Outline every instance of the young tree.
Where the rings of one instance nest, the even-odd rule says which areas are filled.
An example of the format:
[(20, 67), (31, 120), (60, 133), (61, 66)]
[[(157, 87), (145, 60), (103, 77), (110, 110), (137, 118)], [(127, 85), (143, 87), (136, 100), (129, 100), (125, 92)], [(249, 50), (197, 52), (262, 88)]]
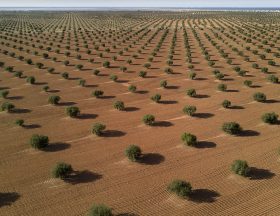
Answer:
[(4, 102), (1, 106), (1, 111), (11, 112), (15, 107), (15, 105), (11, 103), (7, 102)]
[(194, 80), (196, 76), (196, 73), (194, 72), (190, 72), (189, 74), (189, 78), (192, 80)]
[(135, 85), (130, 85), (128, 88), (129, 91), (133, 93), (136, 92), (137, 88)]
[(112, 211), (112, 209), (103, 204), (94, 204), (90, 210), (88, 215), (91, 216), (113, 216)]
[(111, 80), (115, 82), (117, 81), (118, 77), (117, 75), (111, 74), (110, 77)]
[(267, 77), (268, 81), (270, 81), (272, 83), (278, 83), (278, 77), (274, 75), (270, 75)]
[(196, 106), (188, 106), (190, 105), (186, 106), (183, 108), (183, 113), (189, 115), (189, 116), (193, 116), (195, 113), (197, 109), (196, 110)]
[(9, 93), (9, 91), (7, 90), (2, 90), (1, 92), (0, 90), (0, 95), (2, 98), (6, 99)]
[(91, 95), (94, 97), (98, 98), (102, 96), (104, 93), (103, 91), (99, 90), (94, 90)]
[(145, 78), (147, 74), (147, 72), (145, 71), (140, 71), (138, 75), (139, 75), (139, 77)]
[(194, 89), (188, 89), (186, 92), (188, 96), (193, 97), (197, 96), (196, 95), (196, 90)]
[(15, 122), (15, 124), (19, 126), (23, 126), (24, 124), (24, 120), (22, 119), (17, 119)]
[(86, 83), (86, 80), (82, 79), (80, 79), (78, 83), (80, 86), (84, 87)]
[(160, 87), (166, 88), (167, 86), (167, 81), (165, 80), (161, 80), (160, 83)]
[(156, 94), (152, 96), (151, 99), (153, 101), (157, 103), (159, 103), (159, 102), (161, 99), (161, 95), (160, 94)]
[(93, 72), (94, 75), (98, 76), (100, 72), (98, 69), (95, 69)]
[(257, 92), (253, 94), (253, 99), (258, 102), (265, 102), (266, 100), (266, 95), (265, 94), (260, 92)]
[(245, 86), (250, 87), (252, 86), (252, 81), (250, 80), (246, 80), (243, 82)]
[(125, 109), (125, 107), (124, 102), (120, 101), (115, 101), (114, 104), (114, 108), (121, 111)]
[(48, 102), (49, 103), (55, 105), (57, 105), (59, 102), (61, 98), (59, 96), (55, 95), (51, 95), (50, 97), (49, 95)]
[(141, 150), (139, 146), (135, 145), (131, 145), (127, 147), (125, 151), (125, 155), (126, 155), (128, 159), (134, 162), (138, 160), (140, 158), (141, 154)]
[(103, 64), (103, 67), (108, 68), (110, 67), (110, 62), (109, 61), (105, 61)]
[(234, 122), (225, 122), (222, 127), (222, 130), (227, 133), (230, 134), (234, 135), (239, 134), (242, 130), (242, 128), (238, 123)]
[(268, 112), (270, 113), (266, 113), (261, 116), (263, 117), (261, 117), (263, 122), (266, 123), (271, 124), (275, 124), (279, 121), (278, 120), (279, 115), (274, 112)]
[(149, 125), (153, 125), (153, 124), (155, 121), (155, 117), (153, 115), (149, 114), (145, 115), (144, 115), (142, 119), (142, 122), (143, 120), (144, 124)]
[(219, 87), (217, 87), (219, 91), (223, 91), (223, 92), (227, 90), (227, 85), (226, 84), (222, 84), (222, 83), (217, 86)]
[(37, 149), (42, 149), (46, 147), (46, 145), (47, 147), (49, 143), (49, 139), (48, 136), (41, 135), (35, 134), (34, 133), (30, 139), (30, 144), (32, 148)]
[(77, 117), (80, 113), (80, 111), (78, 107), (74, 106), (70, 106), (66, 108), (66, 113), (68, 116), (74, 118), (72, 117)]
[(183, 133), (181, 136), (181, 140), (183, 141), (185, 145), (190, 146), (195, 146), (197, 143), (197, 137), (195, 135), (188, 133)]
[(225, 100), (222, 102), (222, 106), (225, 108), (229, 108), (231, 106), (231, 102), (229, 100)]
[(231, 170), (236, 174), (243, 176), (247, 176), (250, 170), (250, 169), (248, 165), (247, 161), (241, 160), (235, 160), (231, 166)]
[(56, 164), (52, 170), (52, 176), (55, 178), (65, 179), (67, 177), (73, 172), (72, 166), (69, 164), (62, 162), (60, 162)]
[(106, 125), (105, 125), (101, 123), (95, 123), (92, 128), (92, 133), (98, 136), (101, 136), (103, 132), (106, 128)]
[(61, 75), (64, 79), (68, 79), (69, 78), (69, 74), (67, 72), (63, 72), (65, 73), (61, 73), (63, 74)]
[(35, 82), (35, 77), (31, 76), (27, 77), (26, 81), (31, 84), (34, 84)]
[(183, 180), (173, 180), (168, 186), (168, 191), (169, 191), (176, 194), (178, 196), (184, 198), (188, 198), (190, 195), (192, 191), (192, 187), (190, 183)]

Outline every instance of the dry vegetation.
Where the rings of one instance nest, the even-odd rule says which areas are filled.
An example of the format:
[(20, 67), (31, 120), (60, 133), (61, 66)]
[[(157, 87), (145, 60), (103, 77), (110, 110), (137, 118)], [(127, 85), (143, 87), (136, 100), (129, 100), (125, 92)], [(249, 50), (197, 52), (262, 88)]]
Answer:
[(1, 12), (0, 17), (0, 78), (1, 102), (0, 125), (0, 215), (86, 215), (90, 211), (92, 215), (255, 215), (280, 215), (280, 170), (279, 166), (280, 126), (278, 118), (280, 110), (280, 91), (278, 78), (280, 71), (280, 19), (278, 13), (236, 12), (198, 12), (98, 12), (70, 13), (46, 12)]

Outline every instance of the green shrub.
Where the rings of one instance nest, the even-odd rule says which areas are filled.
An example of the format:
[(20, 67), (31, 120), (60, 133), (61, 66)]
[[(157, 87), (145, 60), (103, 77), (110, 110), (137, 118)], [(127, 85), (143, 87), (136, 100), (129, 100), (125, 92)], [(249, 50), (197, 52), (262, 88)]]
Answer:
[(4, 102), (1, 106), (1, 111), (11, 112), (15, 107), (14, 104), (8, 102)]
[(93, 72), (94, 75), (98, 76), (100, 72), (98, 69), (95, 69)]
[(22, 119), (17, 119), (15, 122), (15, 124), (19, 126), (23, 126), (24, 124), (24, 120)]
[(23, 72), (21, 71), (16, 71), (14, 74), (15, 77), (21, 78), (23, 74)]
[(188, 89), (186, 92), (187, 95), (191, 97), (195, 97), (196, 95), (196, 90), (194, 89)]
[(243, 176), (247, 176), (250, 170), (249, 165), (248, 167), (247, 161), (241, 160), (235, 160), (231, 166), (231, 170), (236, 174)]
[(226, 84), (222, 84), (222, 83), (217, 86), (219, 87), (217, 87), (219, 91), (223, 91), (223, 92), (227, 90), (227, 85)]
[(233, 134), (234, 135), (240, 133), (242, 130), (241, 126), (238, 123), (234, 122), (225, 122), (222, 127), (222, 130), (227, 133), (229, 134)]
[(246, 80), (243, 82), (245, 86), (250, 87), (252, 86), (252, 81), (250, 80)]
[(58, 178), (63, 179), (70, 175), (73, 171), (72, 166), (69, 164), (62, 162), (60, 162), (55, 165), (55, 166), (52, 170), (52, 175), (54, 178)]
[(110, 79), (115, 82), (116, 80), (117, 82), (118, 76), (113, 74), (111, 76), (110, 74)]
[(274, 112), (269, 112), (271, 113), (266, 113), (261, 116), (263, 117), (261, 117), (263, 122), (265, 123), (272, 124), (276, 124), (278, 121), (278, 116), (279, 118), (278, 114), (277, 114)]
[(188, 198), (190, 195), (192, 191), (192, 187), (190, 183), (182, 180), (173, 180), (168, 186), (168, 191), (169, 191), (176, 194), (178, 196), (184, 198)]
[(168, 68), (165, 68), (164, 72), (167, 74), (172, 74), (173, 72), (172, 68), (166, 67)]
[(49, 140), (48, 136), (41, 135), (35, 134), (33, 134), (30, 140), (30, 143), (31, 147), (32, 147), (36, 149), (41, 149), (46, 147), (47, 145), (48, 147), (49, 141)]
[(43, 91), (47, 92), (49, 90), (49, 86), (45, 86), (41, 89), (43, 89)]
[(78, 83), (78, 85), (82, 86), (83, 88), (85, 86), (86, 82), (86, 80), (82, 79), (80, 79)]
[(229, 100), (225, 100), (222, 102), (222, 106), (225, 108), (229, 108), (231, 106), (231, 102)]
[(51, 95), (50, 97), (49, 95), (48, 102), (49, 103), (55, 105), (57, 105), (59, 102), (61, 98), (59, 96), (55, 95)]
[(188, 133), (183, 133), (181, 136), (181, 140), (183, 141), (185, 145), (190, 146), (195, 146), (197, 143), (197, 137), (195, 135)]
[(155, 121), (155, 117), (153, 115), (149, 114), (145, 115), (142, 119), (142, 120), (144, 123), (144, 124), (148, 125), (152, 125)]
[(0, 96), (3, 98), (7, 98), (7, 97), (9, 93), (9, 91), (7, 90), (3, 90), (1, 91), (0, 92)]
[(70, 106), (66, 108), (66, 114), (71, 117), (77, 117), (80, 113), (80, 111), (78, 107), (74, 106)]
[(160, 87), (166, 88), (167, 86), (167, 81), (165, 80), (161, 80), (160, 83)]
[(31, 76), (27, 77), (26, 81), (31, 84), (34, 84), (35, 82), (35, 77)]
[(100, 90), (97, 90), (93, 91), (91, 95), (94, 97), (98, 98), (104, 94), (104, 92)]
[(112, 209), (103, 204), (94, 204), (90, 210), (88, 216), (113, 216), (112, 211)]
[(128, 88), (129, 91), (133, 93), (136, 92), (137, 88), (135, 85), (130, 85)]
[(69, 74), (67, 72), (63, 72), (65, 73), (61, 73), (63, 74), (61, 75), (64, 79), (68, 79), (69, 78)]
[(266, 100), (266, 95), (264, 93), (258, 92), (253, 94), (253, 99), (258, 102), (265, 102)]
[(92, 133), (98, 136), (100, 136), (106, 128), (106, 125), (105, 125), (101, 123), (95, 123), (92, 128)]
[(109, 61), (105, 61), (103, 64), (103, 67), (108, 68), (110, 67), (110, 62)]
[(140, 158), (141, 154), (141, 150), (139, 146), (134, 145), (130, 145), (130, 147), (129, 145), (125, 151), (125, 155), (129, 158), (128, 159), (132, 161), (136, 161)]
[(156, 94), (152, 96), (151, 99), (152, 100), (157, 103), (161, 100), (161, 95), (160, 94)]
[(85, 67), (81, 64), (77, 64), (75, 67), (77, 68), (75, 69), (82, 70), (83, 67)]
[(120, 101), (116, 101), (115, 103), (114, 101), (114, 108), (118, 110), (124, 110), (125, 108), (124, 102)]
[(220, 80), (224, 78), (224, 74), (220, 73), (217, 73), (216, 75), (215, 73), (215, 77)]
[(278, 81), (279, 81), (277, 76), (273, 75), (269, 75), (267, 79), (269, 80), (267, 81), (270, 81), (272, 83), (278, 83)]
[(190, 72), (189, 74), (189, 78), (192, 80), (194, 80), (196, 76), (196, 73), (194, 72)]
[(145, 71), (140, 71), (138, 75), (140, 75), (138, 76), (143, 78), (146, 77), (147, 72)]
[(183, 113), (184, 113), (190, 116), (193, 116), (197, 109), (196, 110), (196, 106), (185, 106), (183, 109)]

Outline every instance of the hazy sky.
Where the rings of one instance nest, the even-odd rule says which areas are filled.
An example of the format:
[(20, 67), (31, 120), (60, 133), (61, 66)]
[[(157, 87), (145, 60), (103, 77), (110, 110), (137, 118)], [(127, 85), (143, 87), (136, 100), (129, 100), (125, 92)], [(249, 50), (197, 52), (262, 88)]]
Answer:
[(0, 7), (280, 7), (280, 0), (0, 0)]

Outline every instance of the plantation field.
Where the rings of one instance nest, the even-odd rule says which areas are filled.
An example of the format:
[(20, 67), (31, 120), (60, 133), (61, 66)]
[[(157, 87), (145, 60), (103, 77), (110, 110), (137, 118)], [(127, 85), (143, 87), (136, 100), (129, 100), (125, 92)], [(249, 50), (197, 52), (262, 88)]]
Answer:
[[(262, 117), (266, 113), (274, 113), (274, 117), (280, 114), (280, 85), (278, 79), (280, 72), (280, 15), (275, 12), (220, 12), (193, 11), (189, 12), (0, 12), (0, 105), (3, 110), (0, 115), (0, 215), (6, 216), (19, 215), (87, 215), (93, 203), (104, 204), (112, 209), (113, 215), (125, 216), (178, 215), (280, 215), (280, 159), (279, 155), (280, 139), (280, 120), (276, 120), (270, 124)], [(174, 179), (190, 182), (193, 191), (186, 197), (180, 197), (167, 188)], [(52, 168), (60, 161), (71, 165), (74, 172), (62, 179), (52, 177)], [(234, 160), (245, 160), (250, 168), (246, 176), (237, 175), (230, 169)], [(48, 146), (38, 149), (31, 147), (30, 138), (35, 134), (48, 136), (49, 142)], [(138, 145), (143, 153), (135, 161), (131, 160), (124, 154), (129, 145)], [(236, 134), (227, 133), (222, 127), (225, 122), (236, 122), (243, 128)], [(105, 124), (106, 128), (100, 135), (92, 133), (92, 126), (97, 123)], [(181, 138), (184, 133), (194, 134), (197, 140), (192, 145)], [(80, 112), (76, 117), (70, 117), (65, 110), (70, 107), (78, 107)], [(156, 120), (149, 125), (141, 120), (148, 114), (153, 115)], [(267, 97), (260, 102), (253, 95), (259, 92)], [(195, 106), (195, 113), (190, 115), (183, 107)], [(51, 103), (50, 96), (60, 96), (56, 105)], [(231, 101), (230, 107), (222, 107), (223, 100)], [(123, 102), (124, 107), (118, 111), (116, 101)], [(22, 126), (16, 124), (16, 120), (25, 120)]]

